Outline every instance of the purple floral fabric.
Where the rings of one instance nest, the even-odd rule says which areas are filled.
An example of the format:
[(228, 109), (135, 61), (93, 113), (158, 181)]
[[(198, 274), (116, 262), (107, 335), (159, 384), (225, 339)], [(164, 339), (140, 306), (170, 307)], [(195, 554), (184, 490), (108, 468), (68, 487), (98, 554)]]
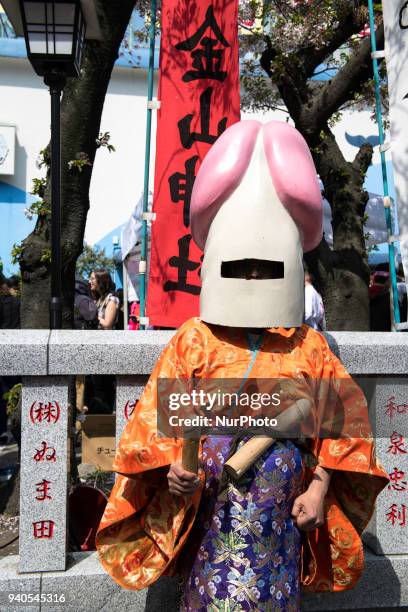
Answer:
[[(217, 501), (218, 486), (223, 464), (229, 453), (231, 437), (212, 436), (205, 440), (203, 452), (203, 461), (206, 474), (206, 484), (192, 537), (199, 545), (184, 591), (182, 610), (186, 612), (235, 612), (249, 610), (280, 612), (300, 611), (300, 534), (290, 515), (295, 498), (302, 492), (303, 470), (301, 453), (291, 441), (278, 442), (262, 455), (237, 485), (228, 484), (228, 502)], [(187, 550), (193, 550), (194, 546), (187, 546)]]

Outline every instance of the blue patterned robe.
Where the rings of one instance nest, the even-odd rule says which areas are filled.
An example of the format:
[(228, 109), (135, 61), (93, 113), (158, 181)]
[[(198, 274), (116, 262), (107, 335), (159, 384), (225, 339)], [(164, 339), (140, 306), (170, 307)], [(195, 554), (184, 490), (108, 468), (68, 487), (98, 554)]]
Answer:
[(186, 547), (186, 552), (194, 550), (193, 540), (199, 544), (184, 591), (182, 610), (186, 612), (235, 612), (249, 610), (280, 612), (291, 612), (300, 610), (300, 533), (291, 516), (294, 499), (302, 492), (303, 473), (302, 458), (297, 447), (290, 441), (276, 443), (260, 457), (241, 480), (238, 486), (228, 485), (228, 502), (217, 502), (217, 492), (223, 464), (228, 456), (231, 441), (230, 437), (213, 437), (206, 438), (203, 451), (203, 462), (206, 475), (206, 484), (193, 533)]

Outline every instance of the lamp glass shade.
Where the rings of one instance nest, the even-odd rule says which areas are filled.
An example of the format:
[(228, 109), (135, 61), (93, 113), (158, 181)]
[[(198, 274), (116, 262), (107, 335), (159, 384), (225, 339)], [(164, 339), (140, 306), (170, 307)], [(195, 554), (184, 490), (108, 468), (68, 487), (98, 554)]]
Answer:
[(68, 76), (76, 76), (79, 72), (85, 34), (85, 23), (83, 17), (80, 0), (20, 0), (25, 38), (27, 47), (28, 56), (38, 74), (44, 75), (47, 70), (59, 68)]

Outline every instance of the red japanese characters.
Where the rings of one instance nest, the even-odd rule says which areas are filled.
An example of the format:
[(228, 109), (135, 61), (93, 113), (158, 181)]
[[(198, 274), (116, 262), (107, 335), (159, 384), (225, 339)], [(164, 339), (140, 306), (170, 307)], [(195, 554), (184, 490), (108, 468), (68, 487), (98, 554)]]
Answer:
[[(35, 426), (39, 425), (48, 427), (53, 426), (59, 421), (61, 413), (61, 408), (57, 401), (36, 401), (32, 403), (29, 412), (29, 416), (31, 423)], [(57, 455), (56, 448), (48, 444), (47, 440), (42, 440), (39, 448), (35, 448), (32, 455), (32, 459), (35, 464), (55, 464), (57, 460)], [(34, 484), (35, 489), (33, 497), (35, 502), (46, 503), (54, 498), (51, 496), (52, 488), (52, 481), (44, 477)], [(55, 523), (53, 520), (48, 519), (32, 522), (34, 539), (49, 539), (53, 538)]]
[(130, 420), (129, 419), (133, 413), (134, 410), (138, 402), (138, 400), (132, 401), (128, 400), (125, 405), (124, 410), (124, 416), (126, 420)]
[(30, 412), (30, 418), (33, 423), (55, 423), (59, 420), (60, 414), (60, 408), (58, 402), (34, 402), (31, 407)]
[(50, 539), (53, 537), (54, 527), (54, 522), (51, 520), (41, 520), (43, 521), (33, 522), (33, 534), (35, 539)]

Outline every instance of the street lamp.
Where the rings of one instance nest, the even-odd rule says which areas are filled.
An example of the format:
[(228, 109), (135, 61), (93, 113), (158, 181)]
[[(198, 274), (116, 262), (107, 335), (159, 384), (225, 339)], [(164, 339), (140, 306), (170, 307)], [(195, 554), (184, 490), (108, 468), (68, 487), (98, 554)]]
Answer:
[(1, 0), (2, 5), (17, 35), (25, 38), (28, 58), (37, 74), (43, 77), (45, 83), (49, 88), (51, 99), (51, 284), (50, 329), (62, 329), (62, 313), (61, 246), (61, 197), (60, 193), (61, 177), (60, 114), (60, 99), (67, 77), (77, 77), (79, 73), (85, 38), (90, 39), (101, 39), (99, 25), (93, 0)]

